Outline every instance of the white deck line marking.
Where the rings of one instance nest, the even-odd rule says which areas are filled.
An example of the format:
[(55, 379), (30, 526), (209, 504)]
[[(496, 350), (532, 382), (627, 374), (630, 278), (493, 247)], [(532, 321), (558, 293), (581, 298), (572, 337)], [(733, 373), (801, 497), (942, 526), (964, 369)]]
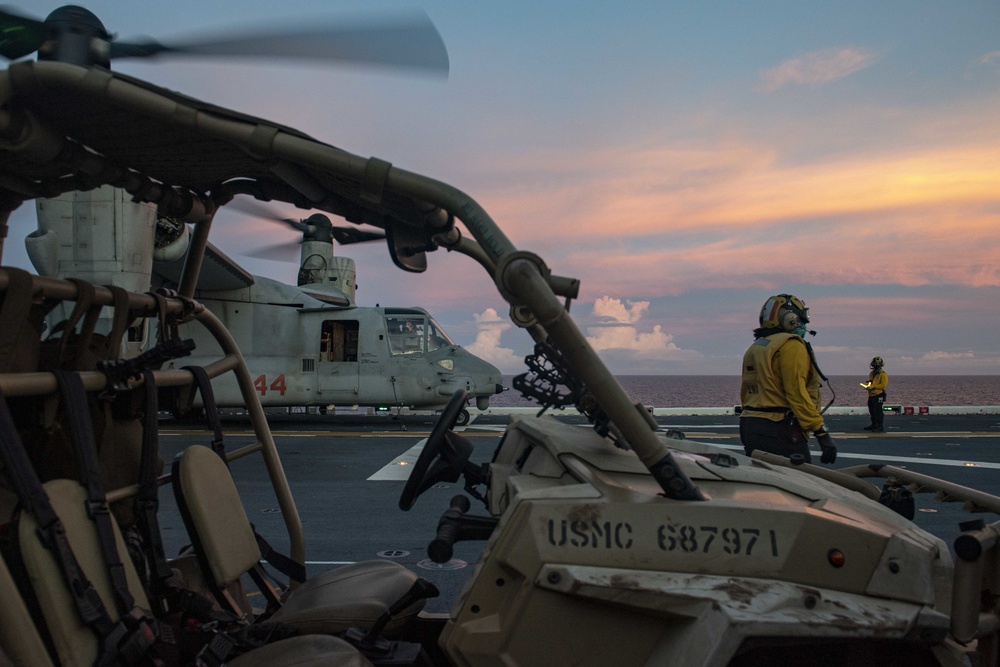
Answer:
[(367, 479), (367, 481), (404, 481), (408, 479), (412, 466), (416, 461), (422, 451), (427, 439), (423, 438), (415, 445), (394, 459)]
[[(978, 461), (947, 459), (938, 459), (930, 457), (910, 457), (875, 454), (865, 454), (840, 452), (837, 457), (839, 462), (842, 459), (856, 459), (868, 461), (874, 463), (897, 462), (904, 463), (917, 463), (925, 465), (933, 465), (949, 467), (959, 467), (993, 469), (1000, 469), (1000, 462)], [(742, 445), (735, 445), (717, 444), (716, 446), (728, 449), (743, 451)], [(812, 452), (818, 456), (819, 452)]]
[[(837, 459), (855, 459), (878, 463), (911, 463), (935, 466), (992, 469), (1000, 469), (1000, 462), (958, 460), (954, 459), (940, 459), (928, 457), (914, 457), (874, 454), (863, 454), (840, 452)], [(409, 477), (410, 467), (416, 460), (423, 448), (426, 439), (425, 438), (368, 478), (367, 481), (404, 481)], [(718, 444), (717, 446), (728, 449), (742, 451), (742, 445), (734, 445)]]

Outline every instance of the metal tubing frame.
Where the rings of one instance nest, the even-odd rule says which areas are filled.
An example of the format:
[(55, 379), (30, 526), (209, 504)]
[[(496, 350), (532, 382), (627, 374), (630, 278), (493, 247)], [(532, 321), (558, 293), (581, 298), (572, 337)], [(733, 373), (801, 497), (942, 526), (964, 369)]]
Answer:
[(872, 500), (878, 501), (881, 491), (872, 484), (863, 481), (857, 476), (838, 469), (829, 469), (807, 463), (793, 464), (790, 459), (758, 449), (752, 453), (751, 458), (763, 461), (771, 465), (792, 468), (821, 478), (853, 491), (858, 492)]
[[(669, 497), (688, 500), (704, 500), (703, 496), (674, 461), (670, 450), (649, 426), (648, 422), (610, 373), (573, 322), (538, 267), (515, 262), (510, 276), (493, 275), (502, 293), (504, 281), (514, 289), (519, 300), (532, 311), (560, 351), (576, 364), (589, 389)], [(202, 111), (179, 114), (180, 103), (108, 74), (34, 62), (32, 75), (71, 82), (110, 102), (141, 109), (143, 113), (167, 123), (185, 126), (205, 135), (241, 146), (259, 159), (285, 159), (345, 176), (363, 183), (370, 160), (313, 140), (284, 132), (276, 128), (266, 145), (261, 145), (257, 124)], [(482, 207), (465, 193), (442, 182), (394, 167), (387, 167), (384, 188), (450, 212), (463, 222), (490, 262), (498, 266), (517, 250)]]
[(878, 464), (870, 464), (840, 469), (836, 472), (862, 478), (878, 477), (891, 478), (911, 485), (911, 490), (918, 492), (934, 491), (939, 495), (941, 500), (959, 499), (970, 505), (970, 511), (976, 507), (1000, 515), (1000, 497), (930, 476), (894, 466)]
[[(195, 304), (193, 314), (195, 319), (211, 333), (221, 347), (224, 356), (204, 368), (211, 379), (229, 371), (234, 372), (257, 440), (255, 444), (230, 453), (229, 459), (239, 458), (260, 450), (288, 532), (290, 543), (290, 557), (300, 563), (305, 563), (305, 543), (302, 524), (270, 430), (247, 365), (233, 337), (213, 313), (199, 304)], [(0, 374), (0, 388), (8, 396), (43, 395), (54, 393), (58, 388), (54, 374), (46, 372)], [(32, 276), (34, 294), (54, 299), (73, 300), (77, 299), (77, 287), (71, 282), (52, 278)], [(153, 373), (158, 386), (177, 386), (195, 383), (193, 376), (188, 370), (158, 370)], [(151, 294), (129, 293), (129, 308), (145, 317), (154, 317), (158, 314), (157, 303)], [(101, 371), (83, 371), (79, 374), (87, 391), (98, 391), (106, 387), (108, 379)], [(94, 302), (108, 306), (113, 305), (113, 294), (104, 286), (96, 286)], [(136, 485), (108, 491), (109, 500), (114, 501), (134, 495), (139, 489)], [(191, 304), (167, 297), (167, 313), (180, 316)], [(7, 290), (10, 281), (6, 270), (0, 267), (0, 291)], [(171, 477), (167, 474), (160, 477), (160, 483), (166, 483)]]

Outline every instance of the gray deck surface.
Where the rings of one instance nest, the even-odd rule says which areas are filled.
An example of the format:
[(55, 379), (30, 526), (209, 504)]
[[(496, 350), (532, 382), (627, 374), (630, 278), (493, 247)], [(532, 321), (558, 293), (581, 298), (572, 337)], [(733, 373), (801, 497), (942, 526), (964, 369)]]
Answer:
[[(429, 434), (436, 416), (289, 415), (273, 417), (271, 428), (301, 516), (307, 540), (307, 566), (310, 574), (344, 563), (389, 556), (439, 585), (442, 596), (429, 602), (427, 611), (447, 612), (478, 557), (482, 543), (466, 542), (455, 545), (455, 562), (443, 568), (427, 561), (426, 548), (451, 497), (462, 491), (461, 485), (442, 484), (421, 495), (410, 512), (401, 512), (396, 505), (409, 467), (395, 462), (416, 457), (415, 444)], [(886, 415), (884, 434), (869, 434), (861, 429), (869, 422), (866, 415), (831, 415), (826, 422), (841, 452), (836, 467), (884, 461), (1000, 496), (1000, 415)], [(251, 521), (278, 549), (287, 549), (287, 537), (259, 455), (235, 461), (232, 467)], [(688, 439), (705, 441), (740, 450), (737, 418), (732, 416), (657, 416), (661, 428), (681, 429)], [(964, 513), (959, 503), (938, 503), (929, 495), (917, 495), (917, 524), (952, 544), (961, 521), (980, 518), (992, 523), (998, 516)], [(463, 431), (476, 445), (473, 462), (485, 462), (491, 459), (508, 418), (499, 416), (479, 416)], [(208, 433), (162, 420), (160, 444), (166, 462), (187, 445), (208, 443)], [(169, 556), (188, 542), (168, 486), (161, 489), (161, 526)], [(247, 420), (232, 418), (225, 420), (227, 450), (254, 442)], [(485, 509), (474, 500), (471, 513), (486, 514)], [(584, 425), (580, 416), (560, 417)]]

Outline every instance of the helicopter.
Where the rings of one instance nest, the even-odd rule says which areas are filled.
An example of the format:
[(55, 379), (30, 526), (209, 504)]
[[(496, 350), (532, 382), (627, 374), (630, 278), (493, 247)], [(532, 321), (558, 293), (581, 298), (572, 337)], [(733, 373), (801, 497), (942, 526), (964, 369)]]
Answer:
[[(137, 293), (0, 269), (3, 309), (20, 315), (4, 322), (0, 375), (0, 455), (21, 505), (12, 504), (14, 541), (0, 559), (0, 647), (19, 665), (142, 663), (157, 646), (157, 627), (203, 633), (188, 660), (171, 653), (168, 664), (514, 665), (597, 664), (769, 665), (782, 662), (867, 665), (996, 665), (1000, 656), (1000, 522), (964, 521), (954, 550), (879, 498), (908, 487), (964, 502), (968, 511), (1000, 512), (1000, 498), (886, 464), (823, 468), (756, 451), (752, 457), (659, 431), (648, 411), (624, 392), (569, 314), (580, 281), (554, 273), (539, 254), (517, 248), (480, 204), (454, 186), (374, 158), (357, 156), (267, 120), (210, 105), (93, 63), (16, 62), (0, 73), (0, 222), (24, 201), (111, 184), (156, 207), (157, 214), (193, 224), (192, 240), (176, 290)], [(484, 541), (481, 557), (449, 614), (432, 615), (420, 609), (435, 590), (396, 562), (370, 561), (330, 570), (276, 594), (259, 571), (263, 552), (247, 519), (228, 462), (260, 454), (286, 526), (292, 564), (305, 562), (305, 535), (254, 381), (232, 333), (194, 297), (206, 261), (212, 218), (239, 193), (284, 202), (382, 228), (393, 262), (404, 271), (427, 271), (427, 254), (443, 246), (469, 256), (487, 272), (511, 308), (511, 320), (536, 342), (515, 387), (546, 410), (572, 407), (590, 423), (586, 429), (543, 414), (513, 418), (487, 464), (471, 464), (474, 441), (453, 429), (468, 395), (455, 391), (424, 443), (398, 498), (404, 512), (435, 485), (463, 481), (463, 491), (429, 530), (428, 555), (446, 563), (456, 540)], [(252, 422), (256, 441), (230, 453), (202, 443), (186, 448), (160, 477), (153, 466), (158, 394), (200, 386), (202, 372), (209, 380), (233, 372)], [(132, 360), (91, 361), (80, 352), (71, 368), (41, 366), (36, 316), (60, 303), (74, 302), (72, 313), (95, 312), (86, 302), (115, 309), (115, 330), (122, 333), (140, 318), (160, 324), (158, 345)], [(125, 421), (106, 446), (122, 447), (134, 419), (142, 418), (143, 452), (139, 483), (126, 477), (93, 495), (94, 476), (39, 478), (64, 457), (27, 455), (63, 446), (58, 430), (32, 430), (34, 414), (96, 436), (81, 420), (109, 400), (103, 430)], [(155, 544), (156, 484), (171, 484), (192, 548), (170, 559), (148, 547), (144, 582), (106, 505), (137, 498), (138, 528)], [(221, 353), (199, 371), (162, 365), (185, 352), (179, 326), (197, 322), (215, 338)], [(209, 601), (211, 623), (172, 615), (192, 610), (172, 604), (178, 586)], [(255, 611), (239, 582), (245, 575), (257, 585), (268, 609)], [(143, 391), (145, 410), (136, 417), (126, 409), (133, 392)], [(60, 350), (84, 350), (67, 326)], [(89, 443), (80, 441), (78, 467), (88, 469)], [(51, 409), (56, 394), (81, 411)], [(7, 13), (8, 26), (38, 27)], [(484, 515), (469, 514), (470, 497), (482, 504)], [(272, 623), (292, 625), (298, 635), (285, 635)], [(73, 382), (87, 395), (71, 404)], [(250, 628), (271, 640), (245, 641)], [(867, 478), (885, 479), (882, 490)]]
[[(260, 206), (242, 205), (249, 214), (287, 226), (301, 234), (301, 260), (296, 287), (250, 274), (213, 244), (207, 245), (207, 261), (196, 285), (196, 297), (219, 316), (240, 343), (255, 378), (255, 384), (265, 407), (315, 406), (323, 415), (330, 406), (369, 406), (386, 412), (389, 408), (440, 409), (458, 388), (464, 388), (479, 410), (488, 410), (490, 396), (503, 391), (501, 371), (456, 344), (430, 314), (421, 308), (363, 307), (355, 302), (356, 268), (353, 259), (333, 255), (333, 245), (383, 240), (386, 233), (332, 226), (328, 218), (318, 213), (304, 220), (282, 218)], [(104, 187), (36, 202), (39, 227), (25, 239), (30, 260), (40, 275), (58, 277), (74, 276), (103, 284), (116, 284), (135, 291), (177, 286), (192, 237), (183, 222), (156, 215), (155, 206), (133, 201), (119, 189)], [(242, 400), (235, 382), (222, 381), (215, 395), (221, 407), (241, 407)], [(146, 350), (153, 340), (147, 331), (130, 331), (123, 344), (126, 357)], [(192, 330), (197, 352), (188, 362), (198, 363), (215, 343)], [(74, 7), (57, 9), (47, 21), (57, 26), (75, 13), (94, 23)], [(52, 325), (69, 314), (58, 307), (48, 319)], [(287, 245), (259, 249), (258, 256), (271, 255)], [(109, 329), (110, 316), (104, 316), (97, 329)], [(468, 410), (462, 411), (463, 423), (471, 419)], [(151, 224), (133, 225), (131, 220), (143, 220)]]
[[(332, 225), (323, 213), (302, 220), (279, 217), (260, 206), (243, 204), (242, 210), (300, 232), (301, 260), (296, 287), (251, 274), (210, 242), (206, 247), (206, 256), (194, 295), (220, 318), (237, 339), (255, 378), (254, 383), (265, 407), (316, 406), (322, 415), (332, 406), (368, 406), (385, 411), (392, 407), (439, 410), (459, 387), (465, 389), (480, 411), (489, 408), (489, 397), (504, 390), (500, 371), (455, 343), (427, 311), (417, 308), (359, 306), (356, 302), (356, 265), (351, 258), (334, 255), (333, 245), (384, 240), (385, 233)], [(56, 277), (74, 276), (102, 284), (118, 284), (135, 291), (178, 287), (192, 236), (184, 223), (157, 214), (149, 204), (134, 203), (119, 189), (105, 187), (36, 202), (39, 227), (25, 238), (29, 258), (40, 275)], [(218, 352), (214, 341), (197, 327), (182, 327), (182, 333), (195, 341), (195, 354), (184, 363), (200, 363)], [(148, 330), (130, 330), (123, 343), (128, 357), (142, 353), (156, 341)], [(242, 407), (243, 401), (235, 382), (222, 380), (215, 392), (219, 407)], [(274, 257), (290, 247), (281, 243), (250, 253), (259, 257)], [(69, 315), (57, 307), (48, 319), (53, 324)], [(130, 225), (132, 220), (156, 221), (152, 224)], [(461, 417), (466, 424), (471, 418), (467, 408)]]

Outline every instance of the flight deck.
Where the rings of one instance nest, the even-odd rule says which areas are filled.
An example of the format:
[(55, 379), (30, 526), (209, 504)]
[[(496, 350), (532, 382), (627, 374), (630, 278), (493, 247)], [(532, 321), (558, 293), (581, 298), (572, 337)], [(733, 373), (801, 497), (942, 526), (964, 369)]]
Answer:
[[(270, 426), (301, 517), (306, 537), (307, 570), (311, 575), (340, 564), (385, 557), (410, 567), (439, 586), (442, 596), (427, 603), (429, 612), (447, 612), (483, 548), (481, 542), (457, 542), (453, 560), (440, 566), (427, 558), (427, 545), (434, 537), (439, 519), (452, 497), (463, 492), (462, 484), (439, 483), (422, 495), (408, 513), (397, 508), (402, 487), (420, 450), (420, 444), (436, 423), (436, 415), (387, 415), (342, 414), (331, 416), (307, 415), (271, 415)], [(867, 415), (828, 415), (827, 424), (840, 452), (834, 468), (870, 463), (886, 463), (1000, 496), (1000, 414), (886, 415), (886, 433), (872, 434), (861, 429), (868, 423)], [(232, 469), (251, 522), (278, 550), (287, 549), (287, 534), (259, 456), (233, 461)], [(655, 417), (660, 429), (680, 431), (687, 439), (707, 442), (742, 452), (738, 432), (738, 418), (732, 415), (667, 415)], [(960, 532), (959, 523), (983, 517), (988, 523), (997, 519), (991, 514), (981, 515), (964, 512), (961, 503), (937, 502), (932, 494), (917, 494), (915, 523), (951, 545)], [(458, 430), (475, 444), (472, 463), (489, 462), (510, 417), (483, 414)], [(160, 426), (160, 448), (167, 463), (188, 444), (208, 444), (211, 435), (197, 426), (181, 425), (163, 419)], [(161, 490), (161, 527), (169, 557), (188, 542), (167, 487)], [(226, 446), (229, 451), (255, 442), (248, 419), (231, 415), (224, 420)], [(555, 411), (558, 419), (590, 428), (584, 418), (574, 413)], [(471, 514), (487, 514), (481, 503), (473, 499)]]

